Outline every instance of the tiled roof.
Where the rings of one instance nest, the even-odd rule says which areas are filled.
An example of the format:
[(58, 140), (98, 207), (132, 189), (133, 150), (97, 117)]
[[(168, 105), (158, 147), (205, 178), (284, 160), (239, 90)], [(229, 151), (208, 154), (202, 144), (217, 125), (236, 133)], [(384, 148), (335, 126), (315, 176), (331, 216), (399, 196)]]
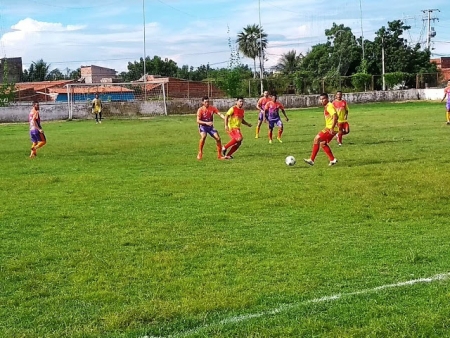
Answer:
[[(93, 93), (93, 94), (97, 93), (101, 94), (102, 93), (126, 93), (135, 92), (132, 90), (124, 87), (116, 86), (81, 86), (79, 87), (72, 87), (71, 92), (75, 94), (86, 94)], [(67, 93), (67, 88), (50, 88), (49, 91), (53, 93)]]

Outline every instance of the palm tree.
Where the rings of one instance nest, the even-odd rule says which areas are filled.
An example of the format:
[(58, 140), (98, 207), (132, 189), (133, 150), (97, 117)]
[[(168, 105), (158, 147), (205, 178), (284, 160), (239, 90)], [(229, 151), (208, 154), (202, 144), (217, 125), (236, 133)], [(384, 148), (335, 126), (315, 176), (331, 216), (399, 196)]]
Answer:
[(303, 58), (302, 54), (297, 55), (297, 53), (294, 49), (282, 55), (277, 64), (275, 67), (276, 70), (284, 74), (290, 74), (294, 72), (299, 69), (299, 67)]
[(45, 81), (49, 72), (49, 70), (50, 64), (48, 64), (41, 59), (37, 61), (33, 61), (29, 68), (28, 73), (29, 81)]
[(256, 58), (260, 57), (260, 69), (262, 66), (262, 62), (261, 57), (263, 57), (265, 53), (264, 52), (267, 46), (267, 35), (259, 25), (253, 24), (243, 28), (242, 32), (238, 33), (236, 42), (238, 45), (238, 50), (242, 52), (243, 55), (252, 59), (253, 59), (255, 72), (254, 73), (254, 78), (256, 78)]

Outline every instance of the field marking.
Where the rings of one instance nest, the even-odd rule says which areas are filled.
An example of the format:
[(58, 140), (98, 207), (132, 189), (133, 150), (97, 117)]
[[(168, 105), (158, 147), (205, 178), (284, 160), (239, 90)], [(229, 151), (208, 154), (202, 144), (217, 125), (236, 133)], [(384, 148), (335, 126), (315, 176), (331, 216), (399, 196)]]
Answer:
[(437, 281), (447, 280), (450, 276), (450, 272), (439, 274), (426, 278), (422, 278), (401, 282), (379, 286), (371, 289), (365, 289), (358, 291), (332, 295), (291, 304), (283, 304), (274, 309), (257, 313), (231, 317), (214, 323), (208, 324), (186, 331), (166, 336), (144, 336), (141, 338), (179, 338), (188, 336), (194, 334), (196, 334), (206, 329), (222, 325), (240, 323), (251, 319), (265, 317), (263, 316), (275, 315), (288, 310), (310, 304), (328, 302), (340, 299), (340, 298), (366, 294), (371, 293), (375, 293), (383, 290), (423, 283), (431, 283)]

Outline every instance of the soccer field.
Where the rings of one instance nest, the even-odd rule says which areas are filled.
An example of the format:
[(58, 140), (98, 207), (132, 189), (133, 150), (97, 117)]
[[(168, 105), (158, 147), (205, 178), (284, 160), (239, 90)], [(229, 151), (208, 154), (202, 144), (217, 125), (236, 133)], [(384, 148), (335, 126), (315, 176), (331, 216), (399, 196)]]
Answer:
[[(1, 156), (0, 225), (0, 337), (395, 337), (448, 337), (450, 328), (450, 300), (449, 149), (450, 126), (445, 125), (445, 106), (435, 103), (433, 102), (351, 105), (349, 117), (351, 132), (339, 148), (334, 140), (331, 147), (339, 163), (331, 168), (322, 149), (312, 168), (301, 160), (309, 157), (314, 136), (324, 125), (322, 109), (289, 110), (282, 143), (268, 144), (265, 124), (260, 139), (253, 138), (257, 112), (245, 114), (253, 128), (243, 126), (244, 142), (233, 160), (217, 161), (214, 139), (208, 137), (202, 162), (196, 160), (199, 137), (194, 115), (161, 117), (142, 120), (106, 120), (100, 126), (91, 121), (48, 122), (41, 116), (48, 142), (35, 159), (28, 159), (30, 145), (27, 124), (0, 125)], [(219, 118), (215, 122), (224, 143), (229, 141)], [(287, 155), (296, 156), (297, 164), (290, 168), (283, 162)]]

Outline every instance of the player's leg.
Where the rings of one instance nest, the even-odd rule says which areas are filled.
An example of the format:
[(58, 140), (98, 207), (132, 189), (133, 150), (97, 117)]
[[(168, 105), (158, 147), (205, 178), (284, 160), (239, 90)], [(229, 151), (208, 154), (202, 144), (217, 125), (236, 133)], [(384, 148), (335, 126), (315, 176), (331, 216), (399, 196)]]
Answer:
[(40, 133), (39, 131), (39, 140), (36, 146), (35, 145), (35, 149), (42, 148), (46, 143), (46, 138), (44, 133)]
[(257, 122), (255, 138), (259, 138), (260, 127), (261, 127), (263, 120), (264, 116), (262, 112), (260, 112), (258, 118), (258, 122)]
[(278, 132), (277, 139), (281, 144), (282, 142), (281, 137), (283, 133), (284, 129), (284, 126), (281, 120), (278, 120), (277, 122)]
[(99, 113), (95, 112), (95, 120), (97, 124), (99, 122), (98, 118), (98, 114)]
[(102, 111), (100, 111), (99, 114), (99, 123), (102, 123)]
[(216, 147), (218, 155), (218, 158), (221, 159), (223, 158), (222, 153), (222, 144), (220, 136), (216, 130), (215, 131), (212, 135), (216, 142)]
[(314, 162), (320, 148), (320, 141), (321, 143), (320, 134), (322, 133), (320, 133), (316, 135), (313, 141), (313, 143), (311, 155), (309, 159), (304, 159), (305, 162), (310, 165), (314, 165)]
[(232, 156), (239, 148), (242, 143), (243, 137), (240, 131), (240, 129), (234, 129), (230, 132), (230, 136), (232, 136), (235, 142), (234, 143), (230, 148), (230, 149), (228, 152), (227, 157), (231, 157), (232, 159)]
[(202, 159), (203, 154), (203, 150), (206, 139), (207, 133), (205, 131), (201, 130), (200, 133), (200, 138), (198, 148), (198, 152), (197, 159), (200, 160)]
[(31, 158), (35, 157), (37, 153), (36, 152), (36, 148), (37, 142), (32, 142), (31, 149), (30, 158)]
[(268, 132), (269, 145), (270, 144), (272, 144), (273, 136), (274, 123), (271, 121), (269, 121)]
[(446, 116), (447, 124), (450, 125), (450, 102), (447, 102), (446, 105)]
[(322, 148), (327, 155), (330, 161), (329, 164), (331, 166), (337, 163), (337, 159), (334, 156), (331, 149), (328, 144), (331, 142), (335, 135), (328, 132), (322, 134), (321, 136), (321, 140), (320, 144)]

